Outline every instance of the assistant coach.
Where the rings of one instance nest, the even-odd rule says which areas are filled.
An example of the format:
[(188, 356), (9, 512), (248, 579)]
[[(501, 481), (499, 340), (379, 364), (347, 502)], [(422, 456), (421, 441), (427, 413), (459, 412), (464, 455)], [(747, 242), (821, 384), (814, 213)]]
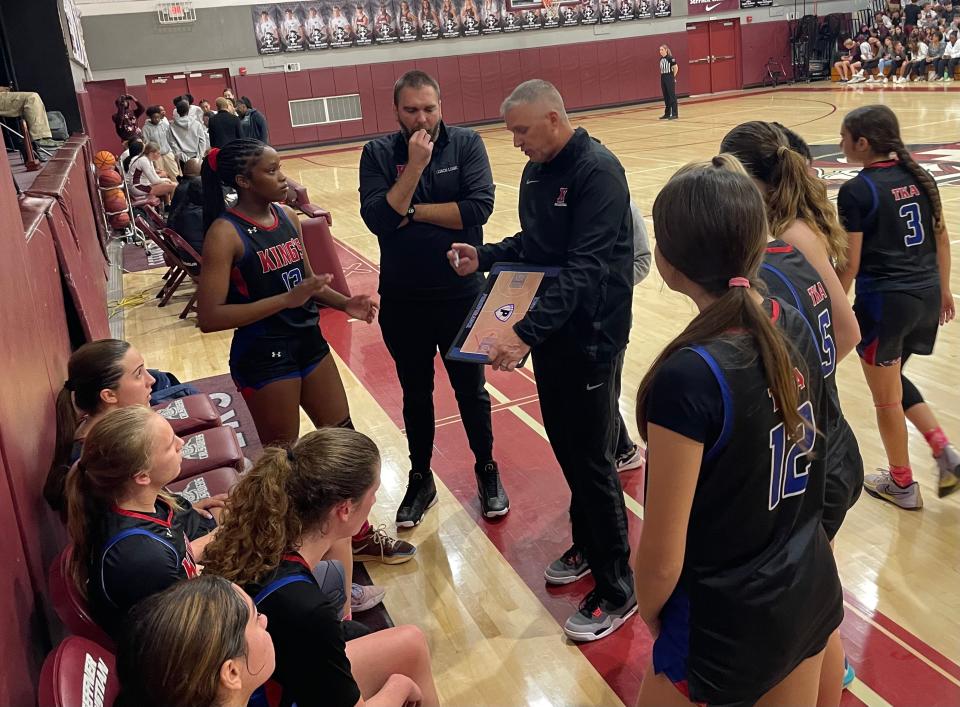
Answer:
[[(394, 104), (400, 131), (365, 144), (360, 161), (361, 218), (379, 240), (381, 257), (379, 321), (386, 346), (394, 360), (403, 392), (403, 415), (412, 467), (407, 490), (397, 514), (397, 526), (412, 527), (419, 524), (426, 510), (436, 502), (436, 488), (430, 468), (435, 426), (433, 399), (435, 355), (446, 355), (485, 280), (479, 273), (462, 279), (448, 267), (446, 253), (456, 240), (480, 246), (483, 239), (482, 227), (494, 209), (494, 186), (488, 158), (481, 137), (472, 130), (447, 126), (442, 122), (439, 86), (434, 79), (422, 71), (410, 71), (399, 78), (394, 87)], [(490, 401), (481, 365), (443, 360), (455, 394), (461, 417), (476, 462), (475, 471), (483, 516), (504, 516), (510, 508), (492, 453), (493, 442)]]
[(561, 96), (550, 82), (533, 79), (518, 86), (503, 104), (502, 112), (515, 144), (529, 159), (521, 176), (519, 207), (521, 232), (498, 243), (476, 248), (470, 244), (455, 243), (448, 254), (449, 263), (464, 277), (502, 260), (561, 267), (559, 278), (542, 293), (538, 305), (494, 346), (490, 356), (494, 369), (511, 370), (531, 349), (545, 430), (571, 490), (572, 547), (546, 569), (545, 578), (551, 584), (569, 584), (592, 572), (597, 585), (563, 627), (573, 640), (598, 640), (620, 627), (637, 609), (628, 547), (626, 509), (614, 462), (620, 368), (631, 324), (633, 261), (633, 226), (625, 172), (616, 157), (581, 128), (574, 130), (567, 117)]

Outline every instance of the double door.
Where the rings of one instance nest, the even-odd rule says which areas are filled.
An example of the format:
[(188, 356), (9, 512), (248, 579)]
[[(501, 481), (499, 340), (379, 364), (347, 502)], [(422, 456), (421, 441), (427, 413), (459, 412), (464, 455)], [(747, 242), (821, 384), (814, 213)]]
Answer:
[(215, 99), (220, 97), (224, 89), (231, 86), (229, 71), (225, 68), (199, 71), (188, 71), (146, 76), (146, 100), (143, 105), (161, 105), (165, 107), (169, 117), (173, 118), (172, 102), (174, 98), (186, 94), (191, 94), (196, 104), (202, 99), (207, 99), (215, 109)]
[(741, 88), (738, 53), (739, 47), (739, 19), (732, 19), (705, 21), (687, 24), (688, 62), (688, 84), (692, 95), (713, 93), (737, 89)]

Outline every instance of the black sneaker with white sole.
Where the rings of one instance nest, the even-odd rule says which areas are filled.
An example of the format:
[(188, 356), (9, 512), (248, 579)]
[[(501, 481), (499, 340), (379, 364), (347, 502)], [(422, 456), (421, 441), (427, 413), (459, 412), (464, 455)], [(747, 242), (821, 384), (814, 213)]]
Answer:
[(484, 517), (491, 518), (505, 516), (509, 511), (510, 506), (507, 494), (501, 483), (497, 464), (493, 460), (481, 465), (476, 465), (475, 470), (478, 487), (478, 493)]
[(417, 526), (422, 520), (426, 510), (435, 505), (438, 499), (432, 472), (421, 473), (411, 471), (409, 475), (408, 488), (397, 512), (396, 521), (397, 527), (410, 528)]
[(547, 583), (553, 585), (564, 585), (572, 583), (590, 574), (591, 570), (581, 550), (574, 545), (566, 551), (563, 555), (548, 566), (544, 574)]
[(637, 603), (635, 593), (631, 590), (630, 595), (623, 604), (617, 605), (602, 599), (594, 589), (585, 598), (577, 611), (564, 623), (564, 632), (571, 640), (579, 642), (586, 642), (598, 640), (605, 637), (619, 628), (637, 612)]

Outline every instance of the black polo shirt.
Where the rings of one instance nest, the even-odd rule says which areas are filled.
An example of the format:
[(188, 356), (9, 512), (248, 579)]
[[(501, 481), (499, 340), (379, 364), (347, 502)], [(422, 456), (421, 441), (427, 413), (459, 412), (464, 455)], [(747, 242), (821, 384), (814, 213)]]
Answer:
[(445, 126), (442, 121), (430, 162), (423, 172), (411, 202), (415, 204), (458, 203), (464, 230), (455, 230), (415, 221), (398, 228), (405, 217), (394, 210), (387, 201), (386, 195), (400, 177), (408, 161), (407, 141), (400, 132), (372, 140), (364, 146), (360, 162), (360, 213), (365, 224), (378, 238), (381, 252), (379, 293), (386, 297), (421, 300), (475, 296), (483, 287), (483, 276), (459, 277), (450, 266), (446, 254), (453, 242), (461, 242), (479, 246), (483, 243), (483, 226), (494, 209), (494, 186), (489, 162), (481, 137), (474, 130)]

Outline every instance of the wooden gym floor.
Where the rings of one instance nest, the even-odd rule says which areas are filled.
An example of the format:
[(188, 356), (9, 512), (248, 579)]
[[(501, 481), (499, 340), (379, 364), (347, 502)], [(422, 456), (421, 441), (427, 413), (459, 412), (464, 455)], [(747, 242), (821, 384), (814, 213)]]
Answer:
[[(429, 637), (440, 696), (447, 705), (633, 705), (652, 643), (639, 619), (605, 640), (578, 648), (565, 640), (559, 626), (589, 587), (589, 578), (564, 589), (545, 588), (542, 568), (569, 545), (568, 492), (545, 438), (531, 370), (487, 375), (494, 405), (495, 451), (512, 504), (510, 516), (494, 524), (480, 518), (469, 451), (449, 385), (438, 365), (436, 449), (433, 462), (442, 501), (408, 537), (420, 547), (417, 559), (401, 567), (371, 566), (372, 579), (387, 589), (386, 604), (395, 622), (419, 624)], [(911, 514), (864, 495), (848, 515), (835, 547), (846, 594), (843, 640), (859, 678), (844, 696), (844, 705), (958, 705), (960, 694), (960, 493), (940, 501), (935, 491), (935, 466), (921, 435), (911, 428), (910, 450), (927, 506)], [(736, 93), (681, 102), (679, 122), (657, 121), (663, 107), (653, 104), (574, 115), (572, 120), (603, 141), (623, 162), (635, 200), (648, 218), (659, 187), (686, 161), (710, 158), (727, 129), (749, 119), (777, 120), (797, 130), (815, 149), (822, 173), (835, 189), (850, 176), (838, 148), (841, 117), (853, 107), (881, 101), (897, 111), (906, 142), (940, 181), (947, 218), (954, 232), (952, 289), (960, 296), (960, 143), (951, 143), (960, 109), (960, 89), (937, 84), (879, 88), (862, 85), (848, 88), (825, 85)], [(376, 440), (384, 455), (383, 484), (372, 520), (391, 528), (408, 469), (400, 408), (400, 389), (376, 324), (351, 323), (340, 313), (324, 312), (321, 326), (337, 355), (356, 425)], [(358, 216), (358, 163), (361, 144), (351, 144), (286, 154), (283, 171), (308, 187), (312, 202), (332, 210), (341, 257), (353, 292), (376, 292), (378, 246)], [(182, 294), (161, 310), (150, 303), (125, 312), (126, 337), (143, 352), (149, 366), (170, 370), (187, 380), (226, 373), (230, 333), (202, 335), (192, 322), (177, 320)], [(655, 270), (634, 292), (634, 325), (624, 375), (621, 408), (634, 434), (632, 397), (649, 361), (694, 314), (693, 304), (666, 289)], [(960, 323), (942, 328), (934, 356), (913, 358), (906, 370), (937, 412), (943, 429), (960, 443)], [(496, 209), (485, 230), (488, 241), (517, 232), (518, 178), (525, 160), (501, 125), (481, 127), (497, 186)], [(854, 354), (839, 366), (838, 379), (845, 412), (858, 436), (867, 471), (886, 463), (875, 425), (873, 406)], [(622, 477), (635, 547), (643, 515), (641, 474), (629, 472)], [(159, 288), (160, 269), (124, 275), (126, 293)]]

